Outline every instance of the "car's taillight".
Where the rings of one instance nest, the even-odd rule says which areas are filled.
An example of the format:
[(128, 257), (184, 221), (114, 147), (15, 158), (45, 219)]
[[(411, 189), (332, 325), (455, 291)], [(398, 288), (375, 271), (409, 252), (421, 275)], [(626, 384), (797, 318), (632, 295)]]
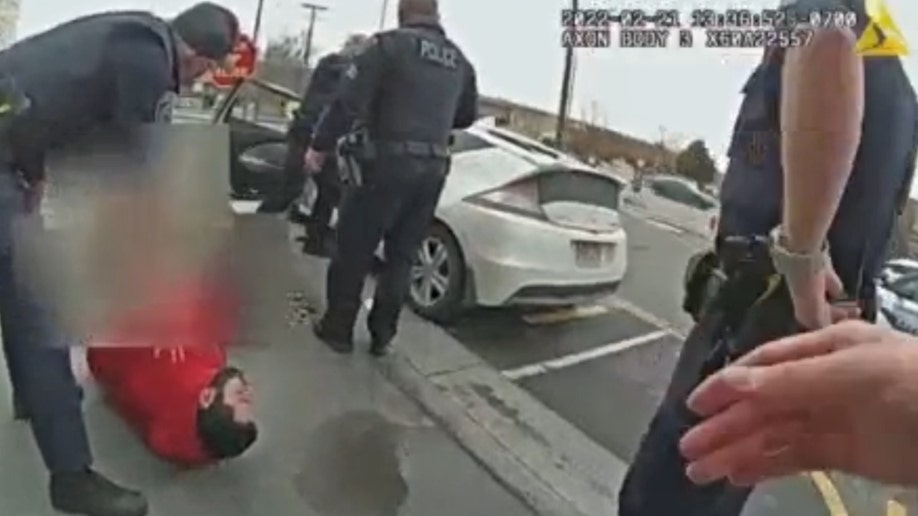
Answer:
[(538, 181), (526, 180), (507, 185), (501, 188), (483, 193), (466, 199), (465, 201), (481, 206), (502, 211), (510, 212), (533, 217), (545, 218), (545, 214), (540, 204), (539, 186)]

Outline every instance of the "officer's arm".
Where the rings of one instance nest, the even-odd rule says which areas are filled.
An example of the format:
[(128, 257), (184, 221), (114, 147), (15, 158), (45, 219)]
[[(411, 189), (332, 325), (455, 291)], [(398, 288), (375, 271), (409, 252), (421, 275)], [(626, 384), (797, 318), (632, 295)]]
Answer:
[(473, 124), (478, 117), (478, 106), (479, 98), (475, 68), (469, 65), (465, 84), (463, 88), (459, 104), (454, 119), (453, 127), (457, 129), (463, 129), (468, 127)]
[(173, 71), (165, 48), (157, 41), (152, 38), (138, 37), (136, 41), (123, 41), (118, 44), (110, 45), (108, 65), (114, 76), (114, 93), (112, 115), (113, 122), (124, 125), (171, 121), (172, 106), (167, 95), (173, 88)]
[(321, 117), (314, 134), (312, 148), (320, 152), (329, 152), (334, 150), (338, 139), (350, 130), (355, 121), (365, 120), (383, 77), (383, 73), (386, 62), (381, 43), (377, 40), (373, 43), (368, 45), (364, 51), (355, 58), (342, 77), (336, 97)]
[(855, 50), (856, 37), (849, 28), (817, 29), (808, 45), (787, 50), (783, 70), (781, 108), (782, 154), (784, 177), (783, 228), (792, 251), (805, 252), (818, 251), (823, 244), (851, 172), (860, 140), (864, 106), (864, 73), (862, 59)]
[(293, 121), (291, 124), (291, 133), (304, 143), (309, 136), (306, 132), (314, 122), (317, 117), (315, 102), (316, 97), (323, 88), (327, 88), (330, 86), (323, 84), (327, 81), (326, 77), (329, 73), (329, 69), (333, 63), (328, 55), (319, 60), (311, 75), (309, 83), (301, 99), (300, 104), (295, 112)]

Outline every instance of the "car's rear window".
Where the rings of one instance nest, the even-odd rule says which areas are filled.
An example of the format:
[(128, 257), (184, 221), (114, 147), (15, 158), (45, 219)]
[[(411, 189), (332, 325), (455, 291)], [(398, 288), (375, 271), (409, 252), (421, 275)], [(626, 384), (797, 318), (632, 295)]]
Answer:
[(555, 202), (574, 202), (618, 210), (619, 202), (622, 186), (620, 182), (610, 177), (605, 177), (595, 173), (564, 168), (547, 171), (538, 177), (540, 192), (540, 202), (544, 204)]

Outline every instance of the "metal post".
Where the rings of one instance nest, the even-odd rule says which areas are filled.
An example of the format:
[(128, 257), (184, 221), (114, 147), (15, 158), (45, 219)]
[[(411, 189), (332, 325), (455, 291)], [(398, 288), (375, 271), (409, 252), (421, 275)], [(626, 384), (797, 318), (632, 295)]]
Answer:
[(253, 42), (257, 45), (257, 43), (261, 25), (263, 12), (264, 8), (264, 0), (258, 0), (254, 25), (252, 37)]
[(312, 51), (312, 43), (314, 31), (314, 28), (318, 11), (324, 11), (328, 9), (327, 7), (316, 4), (308, 3), (301, 3), (301, 6), (306, 9), (310, 10), (310, 20), (308, 26), (303, 59), (305, 64), (309, 67), (309, 61)]
[[(572, 46), (567, 46), (565, 53), (565, 59), (561, 91), (561, 95), (556, 129), (555, 140), (559, 148), (563, 148), (564, 134), (565, 127), (567, 120), (572, 86), (573, 64), (574, 50)], [(572, 0), (572, 10), (578, 11), (578, 0)]]
[(382, 0), (382, 4), (380, 17), (379, 24), (379, 31), (382, 31), (384, 28), (387, 15), (388, 5), (388, 0)]

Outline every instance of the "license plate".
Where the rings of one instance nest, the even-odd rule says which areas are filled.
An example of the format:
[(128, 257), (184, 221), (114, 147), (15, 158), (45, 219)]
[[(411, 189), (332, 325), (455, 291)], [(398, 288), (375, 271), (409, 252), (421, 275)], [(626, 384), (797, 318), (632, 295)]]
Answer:
[(603, 263), (611, 259), (615, 246), (612, 244), (589, 242), (573, 242), (575, 257), (575, 261), (578, 267), (589, 268), (597, 268), (603, 265)]

